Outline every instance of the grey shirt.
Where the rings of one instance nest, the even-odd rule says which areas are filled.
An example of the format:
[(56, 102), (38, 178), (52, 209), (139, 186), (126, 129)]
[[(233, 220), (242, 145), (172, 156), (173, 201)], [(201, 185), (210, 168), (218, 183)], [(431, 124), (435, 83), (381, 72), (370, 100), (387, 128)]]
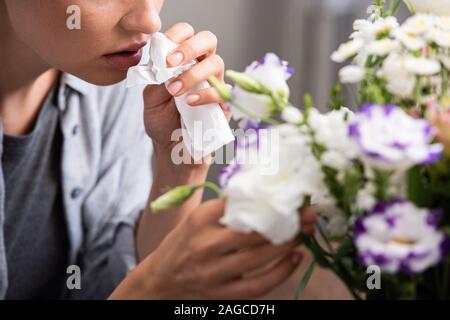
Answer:
[(62, 201), (60, 167), (62, 136), (59, 126), (59, 113), (53, 98), (57, 88), (54, 88), (45, 101), (38, 116), (32, 132), (24, 136), (17, 137), (4, 135), (2, 162), (5, 185), (5, 216), (4, 231), (6, 254), (8, 265), (8, 277), (9, 287), (6, 295), (6, 299), (60, 299), (63, 291), (68, 261), (68, 238)]
[[(124, 83), (105, 87), (94, 86), (68, 74), (63, 74), (60, 85), (56, 93), (56, 104), (62, 137), (60, 166), (61, 170), (61, 193), (68, 238), (67, 266), (76, 264), (81, 270), (81, 289), (66, 290), (65, 297), (70, 298), (99, 299), (107, 297), (126, 275), (136, 264), (136, 251), (134, 239), (134, 230), (138, 219), (147, 201), (152, 179), (151, 166), (152, 144), (145, 132), (143, 124), (143, 109), (142, 88), (125, 89)], [(8, 288), (8, 260), (5, 248), (5, 200), (6, 194), (3, 167), (0, 171), (0, 299), (5, 298)], [(3, 152), (3, 132), (0, 121), (0, 157)]]

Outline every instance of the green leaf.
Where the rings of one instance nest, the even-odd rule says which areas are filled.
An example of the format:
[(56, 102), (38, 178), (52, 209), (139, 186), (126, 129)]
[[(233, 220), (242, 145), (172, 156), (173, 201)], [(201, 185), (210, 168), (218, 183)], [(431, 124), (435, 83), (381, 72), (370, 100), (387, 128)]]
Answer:
[(429, 203), (430, 198), (429, 197), (429, 192), (426, 187), (423, 178), (422, 170), (420, 166), (416, 166), (408, 171), (407, 176), (407, 195), (408, 199), (420, 207), (426, 207)]
[(295, 296), (295, 300), (300, 300), (309, 282), (314, 271), (316, 266), (316, 262), (314, 261), (312, 261), (307, 270), (305, 274), (300, 283)]

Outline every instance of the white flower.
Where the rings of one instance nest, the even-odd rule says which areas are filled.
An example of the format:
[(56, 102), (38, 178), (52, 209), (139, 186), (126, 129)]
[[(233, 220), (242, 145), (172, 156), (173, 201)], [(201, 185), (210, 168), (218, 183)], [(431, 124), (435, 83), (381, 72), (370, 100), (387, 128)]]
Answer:
[(359, 39), (364, 41), (365, 42), (370, 42), (375, 40), (375, 29), (373, 23), (370, 21), (362, 19), (359, 19), (354, 22), (353, 27), (354, 31), (350, 37), (352, 39)]
[(356, 143), (348, 136), (349, 128), (349, 124), (354, 118), (354, 113), (346, 107), (323, 114), (315, 109), (312, 110), (309, 119), (309, 123), (315, 134), (315, 141), (327, 149), (322, 158), (322, 163), (330, 167), (338, 170), (342, 170), (352, 165), (352, 161), (358, 156), (358, 149)]
[[(291, 77), (293, 70), (287, 66), (287, 62), (283, 61), (279, 57), (272, 53), (268, 53), (262, 60), (253, 62), (251, 65), (246, 68), (245, 74), (253, 79), (261, 82), (268, 88), (275, 92), (282, 93), (288, 98), (290, 91), (286, 81)], [(237, 86), (233, 87), (233, 101), (241, 107), (252, 112), (261, 117), (269, 117), (271, 114), (271, 106), (272, 100), (268, 96), (251, 93), (244, 90)], [(232, 111), (233, 118), (236, 120), (249, 118), (247, 114), (235, 107)]]
[(364, 212), (368, 212), (368, 211), (372, 210), (377, 201), (375, 195), (375, 187), (373, 183), (366, 183), (365, 187), (359, 190), (357, 195), (356, 204), (358, 209)]
[(408, 71), (417, 75), (426, 76), (430, 76), (439, 73), (441, 70), (441, 64), (437, 61), (432, 59), (421, 57), (419, 58), (411, 56), (407, 56), (405, 60), (405, 67)]
[(350, 65), (343, 68), (339, 71), (339, 77), (341, 82), (344, 83), (357, 83), (363, 80), (365, 75), (365, 71), (364, 68), (358, 66)]
[(396, 53), (393, 53), (387, 57), (378, 73), (378, 76), (383, 77), (387, 82), (387, 89), (393, 94), (403, 98), (407, 98), (413, 95), (416, 82), (416, 77), (410, 71), (406, 69), (405, 61), (405, 57)]
[(332, 196), (326, 194), (322, 195), (314, 195), (311, 200), (312, 205), (320, 217), (319, 222), (326, 232), (327, 236), (332, 237), (339, 237), (344, 236), (347, 232), (349, 228), (349, 222), (344, 213), (337, 207), (336, 202)]
[(444, 31), (450, 31), (450, 17), (445, 17), (445, 16), (443, 17), (438, 17), (435, 22), (437, 27), (438, 27)]
[(397, 51), (400, 47), (399, 43), (397, 41), (387, 38), (373, 42), (367, 46), (367, 53), (373, 55), (381, 56), (385, 56), (394, 51)]
[(364, 41), (360, 39), (356, 39), (345, 43), (340, 46), (337, 51), (333, 52), (331, 56), (332, 61), (339, 63), (341, 63), (353, 57), (362, 49), (364, 45)]
[(410, 33), (412, 34), (419, 35), (426, 34), (428, 31), (434, 27), (436, 19), (436, 18), (437, 17), (426, 14), (419, 14), (412, 17), (408, 18), (402, 27), (405, 31)]
[(450, 56), (441, 54), (441, 55), (438, 56), (438, 58), (442, 64), (443, 64), (446, 69), (450, 70)]
[(450, 16), (450, 0), (404, 0), (407, 4), (410, 9), (414, 13), (429, 13), (434, 14), (440, 16)]
[(427, 44), (425, 40), (421, 37), (406, 31), (402, 28), (399, 28), (393, 32), (394, 36), (409, 50), (413, 51), (417, 51), (422, 49), (426, 47)]
[(429, 31), (428, 35), (427, 36), (430, 40), (434, 42), (439, 46), (445, 48), (450, 48), (450, 32), (448, 31), (444, 31), (436, 27)]
[(390, 35), (392, 31), (399, 27), (399, 24), (397, 18), (393, 16), (390, 16), (386, 18), (381, 18), (375, 21), (373, 25), (375, 34), (378, 37), (383, 36)]
[(302, 112), (297, 108), (292, 106), (288, 106), (282, 111), (281, 115), (281, 119), (291, 124), (299, 124), (303, 119), (304, 118)]
[[(247, 165), (242, 165), (238, 171), (230, 177), (224, 190), (227, 200), (224, 216), (220, 222), (236, 231), (247, 232), (256, 231), (276, 245), (292, 240), (299, 231), (299, 215), (298, 210), (303, 204), (305, 196), (317, 193), (324, 188), (320, 166), (311, 152), (308, 136), (302, 134), (299, 128), (288, 124), (285, 124), (271, 129), (277, 131), (279, 135), (279, 150), (268, 154), (272, 161), (278, 161), (278, 169), (271, 173), (263, 174), (260, 169), (261, 164)], [(258, 148), (263, 148), (266, 141), (261, 141)]]

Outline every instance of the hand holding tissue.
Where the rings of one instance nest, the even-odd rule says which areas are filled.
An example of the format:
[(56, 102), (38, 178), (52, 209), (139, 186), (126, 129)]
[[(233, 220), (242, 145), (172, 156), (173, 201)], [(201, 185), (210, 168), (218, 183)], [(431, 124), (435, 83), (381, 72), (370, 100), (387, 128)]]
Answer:
[[(178, 97), (174, 97), (177, 109), (180, 114), (183, 141), (192, 158), (197, 161), (208, 155), (234, 140), (234, 136), (230, 128), (227, 120), (220, 106), (216, 103), (193, 107), (188, 105), (186, 101), (186, 97), (191, 94), (200, 90), (210, 87), (207, 81), (201, 83), (184, 94)], [(168, 84), (170, 80), (177, 77), (192, 67), (196, 62), (194, 60), (186, 64), (174, 68), (167, 67), (166, 59), (168, 54), (174, 50), (178, 46), (161, 33), (156, 33), (151, 35), (150, 42), (150, 58), (148, 64), (136, 66), (129, 69), (127, 77), (127, 87), (138, 85), (153, 85)]]

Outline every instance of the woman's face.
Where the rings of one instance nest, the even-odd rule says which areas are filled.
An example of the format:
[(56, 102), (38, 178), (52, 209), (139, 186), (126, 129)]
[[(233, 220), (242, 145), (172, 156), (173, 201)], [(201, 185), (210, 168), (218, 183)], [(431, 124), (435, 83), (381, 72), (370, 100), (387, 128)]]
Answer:
[[(115, 83), (125, 79), (128, 67), (138, 64), (142, 53), (141, 47), (146, 44), (148, 34), (160, 31), (161, 25), (159, 14), (165, 0), (5, 0), (11, 23), (18, 37), (52, 67), (70, 73), (91, 83), (99, 85), (106, 85)], [(74, 5), (79, 8), (80, 16), (80, 29), (76, 28), (77, 11), (67, 10)]]

